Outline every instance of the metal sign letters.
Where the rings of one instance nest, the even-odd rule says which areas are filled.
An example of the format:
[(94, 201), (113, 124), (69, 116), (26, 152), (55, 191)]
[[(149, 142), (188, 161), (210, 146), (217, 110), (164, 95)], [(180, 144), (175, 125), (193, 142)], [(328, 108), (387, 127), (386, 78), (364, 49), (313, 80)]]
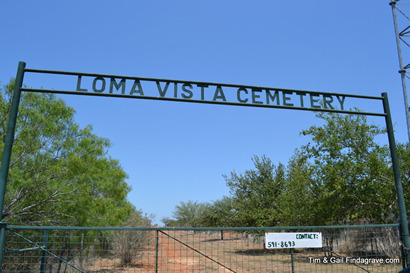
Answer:
[(33, 75), (53, 74), (71, 76), (70, 80), (71, 84), (62, 89), (26, 88), (21, 88), (21, 91), (84, 95), (93, 96), (120, 97), (154, 100), (179, 101), (184, 102), (260, 107), (313, 111), (317, 111), (378, 116), (386, 116), (383, 111), (365, 110), (359, 111), (356, 105), (357, 100), (364, 99), (380, 106), (381, 97), (312, 91), (232, 84), (205, 82), (176, 80), (103, 74), (30, 69), (23, 70)]
[(238, 87), (232, 89), (234, 95), (230, 101), (226, 93), (226, 87), (221, 84), (179, 82), (173, 81), (155, 80), (154, 87), (152, 81), (135, 79), (133, 80), (128, 80), (124, 78), (105, 78), (101, 76), (95, 77), (86, 84), (84, 84), (83, 75), (78, 75), (76, 87), (76, 91), (81, 92), (90, 92), (109, 95), (114, 94), (145, 97), (146, 95), (147, 86), (157, 91), (156, 95), (161, 98), (167, 98), (215, 102), (228, 102), (245, 104), (270, 105), (316, 109), (335, 109), (344, 110), (344, 104), (346, 97), (345, 95), (321, 94), (300, 91), (280, 90), (275, 89), (252, 87)]

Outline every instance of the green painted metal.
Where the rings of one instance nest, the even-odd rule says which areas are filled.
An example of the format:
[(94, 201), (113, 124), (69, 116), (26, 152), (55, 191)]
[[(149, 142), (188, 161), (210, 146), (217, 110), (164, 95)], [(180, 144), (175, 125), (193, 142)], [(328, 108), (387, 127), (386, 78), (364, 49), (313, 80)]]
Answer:
[[(200, 271), (215, 272), (222, 269), (235, 272), (303, 272), (397, 272), (401, 269), (399, 245), (400, 239), (397, 226), (387, 228), (382, 224), (379, 228), (351, 229), (338, 227), (332, 230), (316, 230), (323, 233), (324, 243), (322, 249), (298, 249), (293, 251), (293, 257), (290, 249), (266, 250), (263, 245), (263, 232), (249, 230), (245, 232), (238, 230), (232, 230), (226, 233), (226, 237), (221, 241), (218, 230), (197, 232), (191, 229), (163, 231), (157, 227), (160, 237), (158, 243), (154, 240), (150, 241), (145, 245), (133, 250), (135, 254), (143, 252), (144, 258), (137, 258), (133, 262), (135, 269), (127, 268), (129, 272), (145, 272), (150, 270), (158, 272)], [(122, 230), (112, 228), (112, 232), (94, 232), (73, 230), (70, 232), (58, 230), (50, 230), (50, 243), (47, 249), (43, 246), (44, 230), (35, 230), (30, 228), (21, 232), (10, 230), (7, 235), (11, 237), (7, 242), (9, 247), (20, 245), (26, 249), (31, 246), (42, 246), (32, 249), (36, 252), (26, 254), (16, 253), (7, 255), (5, 259), (5, 268), (14, 272), (15, 265), (25, 268), (26, 272), (36, 272), (42, 258), (41, 250), (46, 250), (62, 259), (71, 263), (66, 265), (70, 272), (117, 272), (125, 269), (117, 262), (119, 257), (129, 257), (129, 252), (123, 252), (118, 246), (124, 241), (118, 240)], [(57, 272), (61, 263), (49, 254), (47, 266), (47, 271)], [(376, 262), (348, 261), (350, 258), (391, 260), (395, 258), (395, 262)], [(141, 236), (155, 236), (152, 230), (143, 233), (137, 232)], [(341, 264), (329, 260), (336, 257), (342, 260)], [(84, 248), (82, 237), (88, 238)], [(152, 247), (158, 247), (159, 251), (151, 251)], [(317, 262), (311, 260), (311, 258), (319, 258)], [(351, 250), (358, 250), (355, 255)], [(84, 257), (85, 263), (79, 262)], [(82, 252), (86, 249), (90, 249), (86, 253)]]
[[(292, 106), (275, 105), (259, 104), (231, 102), (217, 101), (205, 100), (189, 99), (166, 97), (144, 96), (137, 96), (131, 95), (98, 93), (71, 91), (64, 90), (44, 89), (26, 88), (22, 88), (22, 91), (30, 92), (47, 93), (63, 94), (76, 95), (91, 96), (106, 97), (129, 98), (135, 99), (150, 100), (171, 101), (193, 103), (210, 104), (248, 107), (269, 108), (295, 110), (319, 112), (327, 112), (345, 114), (350, 114), (372, 116), (385, 116), (384, 113), (369, 112), (348, 110), (326, 109), (322, 109), (302, 107)], [(349, 95), (349, 97), (362, 98), (368, 98), (383, 100), (379, 97), (363, 97), (353, 96)], [(321, 92), (320, 94), (335, 95), (336, 93)], [(306, 91), (311, 93), (316, 95), (316, 92)], [(283, 89), (279, 89), (282, 91)]]
[(15, 85), (10, 112), (7, 131), (3, 153), (2, 162), (0, 172), (0, 222), (3, 218), (3, 208), (7, 182), (10, 162), (13, 142), (14, 140), (15, 129), (17, 118), (18, 109), (20, 100), (21, 92), (21, 88), (23, 83), (24, 69), (26, 64), (23, 62), (19, 62), (16, 78)]
[[(44, 252), (45, 252), (64, 263), (71, 267), (73, 269), (79, 272), (84, 273), (86, 272), (82, 270), (68, 261), (65, 260), (51, 252), (44, 247), (19, 234), (15, 232), (12, 230), (9, 231), (14, 234), (16, 236), (33, 245), (36, 246), (36, 249), (40, 249)], [(47, 236), (48, 238), (48, 235)]]
[(44, 273), (46, 272), (47, 260), (47, 252), (46, 250), (48, 246), (49, 230), (50, 229), (46, 229), (45, 231), (44, 229), (43, 247), (42, 256), (41, 260), (40, 273)]
[[(28, 92), (35, 92), (65, 94), (127, 98), (154, 100), (186, 102), (238, 106), (258, 107), (269, 108), (287, 109), (320, 112), (327, 112), (376, 116), (384, 116), (384, 113), (364, 112), (356, 110), (343, 110), (344, 98), (352, 98), (382, 101), (382, 97), (327, 92), (277, 88), (261, 86), (242, 85), (210, 82), (189, 81), (170, 79), (153, 78), (106, 74), (60, 71), (36, 69), (25, 69), (25, 72), (76, 76), (78, 77), (76, 90), (65, 90), (34, 88), (23, 88), (22, 90)], [(191, 87), (195, 85), (199, 88), (203, 88), (213, 87), (222, 92), (222, 88), (237, 88), (237, 102), (230, 101), (226, 101), (225, 97), (216, 91), (213, 99), (205, 99), (201, 93), (201, 99), (196, 99), (192, 98), (192, 92), (190, 89), (191, 96), (182, 98), (165, 96), (169, 84), (182, 85), (182, 91), (185, 85)], [(134, 89), (142, 81), (156, 83), (159, 89), (159, 96), (148, 96)], [(255, 97), (245, 99), (246, 101), (240, 98), (240, 91), (252, 93), (258, 91), (269, 91), (269, 98), (273, 101), (266, 103), (259, 101), (253, 101)], [(300, 96), (302, 102), (302, 97), (309, 96), (311, 105), (310, 107), (303, 104), (299, 106), (287, 102), (288, 95)], [(342, 109), (335, 109), (331, 106), (327, 108), (326, 98), (333, 100), (332, 96), (343, 97), (343, 103), (339, 101)], [(82, 77), (94, 77), (92, 90), (87, 91), (88, 89), (81, 86)], [(134, 85), (129, 94), (125, 94), (125, 80), (134, 80)], [(281, 93), (282, 105), (277, 101), (274, 105), (275, 95), (270, 92), (276, 92)], [(312, 103), (319, 103), (319, 96), (323, 96), (324, 105), (323, 108), (315, 106)], [(115, 89), (120, 90), (120, 86), (122, 90), (121, 94), (111, 92)], [(96, 88), (95, 82), (100, 82), (103, 86)], [(160, 87), (160, 83), (165, 84), (166, 88)], [(111, 84), (106, 84), (106, 78)], [(120, 79), (120, 83), (115, 81)]]
[(410, 239), (407, 216), (407, 212), (406, 210), (403, 189), (400, 172), (397, 152), (392, 121), (391, 118), (389, 102), (387, 93), (382, 93), (383, 98), (384, 98), (383, 102), (384, 110), (386, 114), (385, 118), (386, 122), (388, 136), (393, 168), (395, 183), (396, 193), (398, 200), (398, 205), (400, 221), (400, 225), (401, 233), (403, 238), (403, 242), (406, 261), (407, 266), (410, 265)]
[[(21, 88), (23, 83), (24, 69), (26, 64), (23, 62), (19, 62), (15, 83), (14, 94), (13, 92), (12, 103), (10, 111), (8, 124), (3, 153), (1, 166), (0, 169), (0, 222), (3, 218), (3, 211), (6, 188), (8, 178), (9, 168), (11, 157), (12, 148), (14, 139), (17, 116), (21, 93)], [(0, 231), (0, 273), (1, 273), (4, 254), (5, 236), (5, 225), (7, 224), (0, 223), (1, 226)]]
[(265, 227), (197, 227), (193, 228), (181, 227), (163, 227), (159, 228), (151, 227), (83, 227), (61, 226), (30, 226), (8, 225), (7, 227), (8, 229), (19, 230), (29, 229), (34, 230), (43, 230), (47, 229), (54, 230), (96, 230), (100, 231), (107, 230), (105, 231), (114, 230), (125, 230), (154, 231), (158, 230), (167, 231), (171, 230), (178, 231), (257, 231), (280, 230), (300, 230), (323, 229), (329, 229), (356, 228), (361, 229), (370, 228), (393, 227), (399, 227), (399, 224), (374, 224), (372, 225), (352, 225), (330, 226), (287, 226)]
[(156, 230), (155, 235), (156, 233), (156, 244), (155, 248), (156, 252), (155, 265), (155, 272), (158, 273), (159, 259), (159, 230)]
[(294, 266), (295, 268), (294, 263), (294, 248), (291, 248), (291, 263), (292, 273), (295, 273), (295, 270)]
[(6, 237), (7, 224), (5, 223), (0, 222), (0, 273), (2, 272), (2, 268), (4, 256), (4, 249)]
[[(60, 71), (53, 70), (35, 69), (27, 68), (23, 71), (27, 72), (36, 73), (54, 74), (61, 75), (84, 76), (90, 77), (111, 78), (124, 79), (146, 81), (156, 82), (157, 81), (161, 82), (184, 83), (189, 83), (197, 85), (203, 85), (218, 86), (238, 88), (255, 89), (266, 89), (296, 92), (308, 93), (320, 95), (321, 94), (337, 95), (355, 98), (372, 99), (380, 100), (383, 98), (376, 96), (371, 96), (351, 94), (341, 93), (324, 92), (320, 91), (302, 90), (282, 88), (276, 88), (263, 86), (243, 85), (239, 84), (223, 83), (208, 82), (198, 81), (191, 81), (171, 79), (155, 78), (145, 77), (141, 77), (122, 75), (109, 74), (91, 73), (82, 72)], [(34, 90), (41, 92), (42, 89), (31, 89)], [(49, 90), (47, 91), (53, 92), (53, 90)], [(80, 92), (75, 92), (76, 95)]]
[(221, 263), (209, 256), (196, 249), (172, 236), (165, 232), (161, 231), (160, 232), (160, 233), (175, 241), (193, 251), (204, 257), (209, 260), (215, 263), (229, 271), (232, 272), (236, 273), (237, 272), (233, 270), (225, 265)]
[(36, 247), (31, 247), (33, 248), (18, 249), (6, 251), (3, 253), (7, 254), (18, 253), (30, 251), (33, 251), (41, 249), (42, 248)]

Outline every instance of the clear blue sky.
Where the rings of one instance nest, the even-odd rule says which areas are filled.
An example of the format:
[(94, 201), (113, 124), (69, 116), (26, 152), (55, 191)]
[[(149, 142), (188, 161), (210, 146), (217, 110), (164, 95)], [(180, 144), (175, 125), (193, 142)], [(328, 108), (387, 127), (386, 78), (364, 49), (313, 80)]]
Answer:
[[(15, 75), (18, 61), (25, 61), (28, 68), (89, 72), (159, 78), (229, 83), (379, 96), (381, 92), (388, 92), (398, 142), (407, 141), (403, 101), (391, 9), (387, 0), (368, 0), (262, 1), (224, 0), (192, 1), (184, 0), (166, 1), (144, 0), (95, 1), (5, 0), (0, 2), (0, 34), (0, 83), (5, 84)], [(252, 167), (252, 155), (267, 155), (276, 163), (286, 163), (296, 148), (308, 142), (309, 138), (298, 135), (301, 130), (319, 122), (312, 113), (298, 111), (108, 98), (102, 98), (64, 95), (63, 99), (77, 111), (76, 120), (82, 126), (91, 124), (96, 134), (110, 139), (113, 144), (109, 155), (119, 160), (129, 176), (128, 183), (133, 187), (128, 199), (138, 208), (156, 215), (156, 224), (165, 216), (170, 217), (176, 205), (181, 201), (210, 202), (230, 193), (222, 176), (234, 170), (240, 173)], [(50, 78), (41, 83), (26, 81), (27, 85), (59, 89), (62, 83), (57, 77)], [(383, 124), (382, 118), (370, 118), (376, 123)]]

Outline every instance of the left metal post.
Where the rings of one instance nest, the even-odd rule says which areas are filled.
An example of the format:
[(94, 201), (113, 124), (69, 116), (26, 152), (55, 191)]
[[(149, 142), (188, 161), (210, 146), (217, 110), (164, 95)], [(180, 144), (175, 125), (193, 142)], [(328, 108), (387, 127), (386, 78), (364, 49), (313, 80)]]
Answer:
[[(0, 171), (0, 222), (3, 218), (3, 212), (7, 182), (9, 170), (12, 148), (14, 139), (17, 116), (21, 93), (21, 89), (23, 82), (24, 70), (26, 64), (23, 62), (19, 62), (15, 83), (15, 86), (13, 94), (9, 117), (7, 130), (5, 140), (3, 153), (1, 166)], [(5, 237), (5, 224), (1, 225), (0, 234), (0, 273), (2, 272), (3, 258), (4, 253)]]
[(5, 139), (2, 161), (0, 172), (0, 222), (3, 218), (3, 213), (4, 201), (9, 170), (12, 148), (14, 139), (17, 116), (20, 99), (24, 73), (25, 65), (27, 65), (23, 62), (19, 62), (18, 69), (15, 82), (15, 86), (10, 111), (7, 131)]

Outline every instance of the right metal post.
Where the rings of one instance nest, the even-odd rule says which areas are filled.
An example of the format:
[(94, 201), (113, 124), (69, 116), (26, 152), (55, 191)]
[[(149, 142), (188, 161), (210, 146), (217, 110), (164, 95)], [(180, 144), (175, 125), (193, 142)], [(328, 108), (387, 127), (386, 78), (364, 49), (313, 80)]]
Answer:
[(401, 44), (400, 39), (401, 34), (399, 31), (397, 22), (396, 9), (396, 0), (391, 0), (390, 5), (392, 8), (392, 12), (393, 16), (395, 33), (396, 39), (397, 48), (398, 52), (399, 64), (400, 69), (399, 72), (401, 74), (401, 78), (403, 95), (404, 99), (405, 113), (407, 124), (407, 129), (409, 143), (410, 141), (410, 110), (408, 102), (407, 88), (406, 83), (406, 68), (409, 66), (404, 66), (402, 56)]
[(404, 195), (401, 178), (395, 139), (390, 110), (389, 104), (388, 97), (387, 93), (382, 93), (384, 111), (386, 115), (385, 117), (390, 150), (391, 154), (395, 183), (397, 198), (399, 212), (400, 222), (400, 227), (402, 235), (402, 240), (404, 248), (404, 254), (406, 263), (406, 267), (410, 265), (410, 258), (409, 254), (410, 246), (410, 241), (408, 223)]

